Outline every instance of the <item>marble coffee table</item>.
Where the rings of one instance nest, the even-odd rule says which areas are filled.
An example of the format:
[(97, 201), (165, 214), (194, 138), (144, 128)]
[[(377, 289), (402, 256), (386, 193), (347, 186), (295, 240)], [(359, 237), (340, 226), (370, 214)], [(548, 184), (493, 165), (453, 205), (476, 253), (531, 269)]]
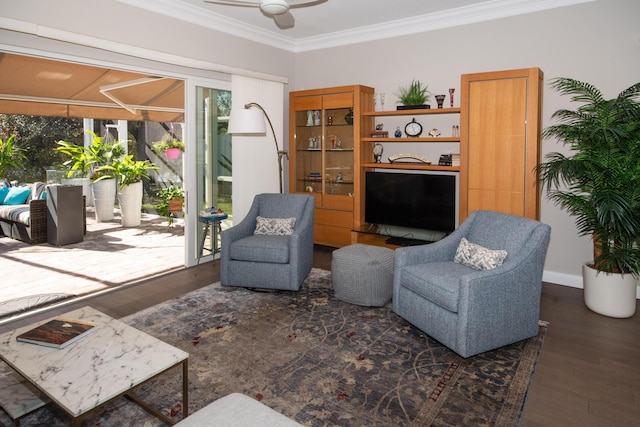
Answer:
[[(25, 379), (71, 416), (75, 425), (80, 425), (80, 420), (92, 411), (121, 396), (126, 396), (157, 417), (169, 424), (176, 424), (173, 420), (136, 397), (131, 391), (146, 381), (182, 364), (183, 394), (183, 418), (188, 417), (188, 360), (189, 354), (89, 307), (85, 307), (64, 314), (59, 317), (95, 322), (99, 327), (96, 331), (63, 349), (58, 349), (16, 341), (16, 336), (46, 321), (40, 322), (0, 335), (0, 358)], [(22, 395), (20, 405), (25, 405), (25, 399)], [(0, 401), (2, 406), (14, 403)]]

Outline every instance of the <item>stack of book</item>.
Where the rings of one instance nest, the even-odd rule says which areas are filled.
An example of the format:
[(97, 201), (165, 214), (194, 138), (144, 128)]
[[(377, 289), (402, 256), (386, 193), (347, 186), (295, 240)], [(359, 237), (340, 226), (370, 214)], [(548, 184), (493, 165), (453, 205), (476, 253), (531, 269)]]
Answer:
[(439, 160), (438, 165), (443, 166), (460, 166), (460, 154), (444, 154), (440, 156)]

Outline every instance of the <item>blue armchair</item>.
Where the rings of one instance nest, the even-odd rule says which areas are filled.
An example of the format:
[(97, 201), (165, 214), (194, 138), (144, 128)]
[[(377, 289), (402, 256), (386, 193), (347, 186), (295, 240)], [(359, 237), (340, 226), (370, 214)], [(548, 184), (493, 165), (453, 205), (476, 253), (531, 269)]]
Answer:
[[(297, 291), (311, 269), (313, 260), (313, 229), (315, 200), (313, 196), (301, 194), (261, 194), (256, 196), (246, 217), (239, 223), (221, 233), (221, 285), (226, 286), (233, 286), (268, 289), (276, 289)], [(266, 230), (266, 234), (254, 234), (259, 217), (262, 217), (261, 221), (277, 219), (296, 218), (291, 235), (279, 235), (277, 230)]]
[[(440, 241), (429, 245), (400, 248), (396, 250), (395, 257), (393, 304), (394, 312), (432, 337), (465, 358), (535, 336), (538, 331), (539, 311), (543, 269), (551, 228), (547, 225), (531, 219), (490, 211), (475, 211), (451, 234)], [(507, 255), (502, 264), (492, 269), (478, 270), (454, 260), (459, 245), (463, 237), (470, 242), (491, 250), (506, 250)]]

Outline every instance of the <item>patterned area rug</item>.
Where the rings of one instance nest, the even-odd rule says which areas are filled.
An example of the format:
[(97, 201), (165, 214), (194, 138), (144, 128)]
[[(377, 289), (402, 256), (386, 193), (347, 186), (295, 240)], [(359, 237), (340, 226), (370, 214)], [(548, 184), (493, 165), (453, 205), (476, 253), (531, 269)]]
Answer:
[[(382, 308), (361, 307), (336, 300), (333, 295), (329, 272), (314, 268), (299, 292), (256, 292), (239, 288), (226, 288), (214, 284), (125, 318), (126, 322), (190, 353), (190, 411), (194, 411), (229, 393), (240, 392), (257, 399), (302, 424), (310, 426), (517, 426), (547, 328), (542, 324), (537, 337), (467, 359), (462, 358), (410, 325), (391, 311), (390, 304)], [(177, 420), (181, 418), (181, 373), (177, 370), (165, 374), (138, 389), (137, 394)], [(83, 426), (164, 426), (126, 399), (119, 399), (83, 422)], [(70, 421), (51, 404), (22, 419), (22, 426), (63, 425)], [(0, 421), (9, 424), (3, 414)]]

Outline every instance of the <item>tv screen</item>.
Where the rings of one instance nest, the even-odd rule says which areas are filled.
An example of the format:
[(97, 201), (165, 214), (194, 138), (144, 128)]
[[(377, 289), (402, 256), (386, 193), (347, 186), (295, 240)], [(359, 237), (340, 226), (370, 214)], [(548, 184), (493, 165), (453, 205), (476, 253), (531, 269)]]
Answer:
[(370, 224), (389, 225), (411, 228), (447, 232), (453, 232), (456, 226), (456, 177), (452, 175), (445, 175), (405, 173), (366, 172), (365, 193), (365, 222)]

